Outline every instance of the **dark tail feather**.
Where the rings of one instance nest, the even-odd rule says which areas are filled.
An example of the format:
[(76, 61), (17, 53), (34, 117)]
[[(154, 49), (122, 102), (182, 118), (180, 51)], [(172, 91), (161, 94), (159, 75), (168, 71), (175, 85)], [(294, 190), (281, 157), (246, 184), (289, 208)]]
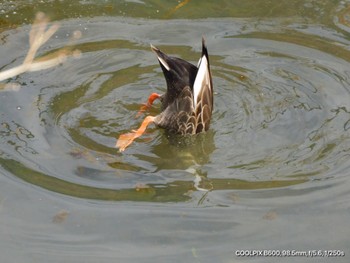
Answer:
[(202, 38), (202, 56), (204, 55), (207, 59), (209, 64), (209, 57), (207, 49), (205, 42), (205, 39), (203, 35)]

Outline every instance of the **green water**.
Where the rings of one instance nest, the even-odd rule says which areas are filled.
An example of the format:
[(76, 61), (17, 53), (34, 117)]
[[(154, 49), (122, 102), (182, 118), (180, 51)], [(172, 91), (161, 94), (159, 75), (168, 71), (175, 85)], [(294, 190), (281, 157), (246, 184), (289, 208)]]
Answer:
[[(79, 56), (69, 58), (59, 66), (35, 72), (28, 72), (1, 82), (0, 100), (0, 251), (4, 262), (206, 262), (280, 261), (278, 257), (238, 257), (234, 251), (264, 249), (281, 251), (336, 251), (331, 262), (348, 262), (349, 225), (350, 81), (350, 38), (349, 1), (340, 1), (135, 1), (0, 1), (0, 71), (20, 65), (27, 54), (30, 27), (37, 12), (44, 12), (50, 19), (59, 23), (61, 27), (39, 51), (39, 56), (53, 55), (61, 49), (79, 51)], [(159, 103), (136, 119), (138, 110), (152, 92), (164, 93), (165, 82), (155, 56), (150, 49), (151, 43), (168, 53), (196, 63), (200, 55), (201, 36), (205, 36), (209, 52), (215, 92), (212, 122), (209, 132), (190, 138), (173, 138), (153, 125), (122, 154), (114, 146), (118, 136), (139, 126), (143, 118), (161, 112)], [(328, 257), (307, 258), (299, 256), (283, 258), (283, 262), (330, 262)], [(18, 91), (4, 90), (5, 84), (17, 85)], [(74, 34), (82, 36), (72, 40)]]

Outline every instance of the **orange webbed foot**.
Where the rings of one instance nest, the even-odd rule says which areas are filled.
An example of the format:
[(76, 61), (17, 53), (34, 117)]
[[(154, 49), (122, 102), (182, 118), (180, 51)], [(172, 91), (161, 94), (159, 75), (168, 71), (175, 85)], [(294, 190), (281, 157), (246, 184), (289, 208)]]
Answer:
[(136, 133), (132, 132), (130, 133), (128, 133), (120, 135), (117, 141), (116, 145), (117, 149), (118, 147), (120, 152), (124, 151), (133, 141), (133, 140), (137, 138), (136, 135)]
[(139, 137), (143, 134), (147, 127), (150, 123), (154, 122), (155, 117), (151, 116), (147, 116), (142, 123), (139, 129), (135, 130), (132, 131), (132, 132), (120, 135), (116, 143), (116, 147), (118, 147), (120, 152), (124, 151), (135, 139)]
[(149, 109), (152, 105), (155, 100), (160, 98), (161, 96), (161, 95), (156, 93), (152, 93), (149, 97), (147, 103), (141, 106), (140, 110), (139, 111), (136, 116), (136, 118), (140, 116), (142, 113), (143, 112)]

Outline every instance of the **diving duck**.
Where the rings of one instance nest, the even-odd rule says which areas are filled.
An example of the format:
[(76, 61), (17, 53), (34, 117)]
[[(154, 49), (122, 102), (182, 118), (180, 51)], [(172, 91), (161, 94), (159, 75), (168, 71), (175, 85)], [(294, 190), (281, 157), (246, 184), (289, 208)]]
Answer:
[(156, 53), (160, 66), (166, 79), (167, 89), (166, 93), (162, 95), (155, 93), (151, 94), (146, 105), (143, 109), (150, 107), (156, 99), (160, 99), (162, 112), (156, 116), (147, 116), (142, 123), (140, 128), (129, 133), (121, 134), (116, 144), (120, 152), (124, 151), (134, 140), (142, 135), (150, 123), (153, 123), (160, 127), (165, 129), (171, 133), (183, 135), (194, 134), (206, 131), (209, 129), (213, 106), (213, 88), (208, 53), (204, 38), (202, 38), (202, 54), (197, 66), (179, 58), (173, 57), (167, 55), (157, 48), (151, 45), (151, 49)]

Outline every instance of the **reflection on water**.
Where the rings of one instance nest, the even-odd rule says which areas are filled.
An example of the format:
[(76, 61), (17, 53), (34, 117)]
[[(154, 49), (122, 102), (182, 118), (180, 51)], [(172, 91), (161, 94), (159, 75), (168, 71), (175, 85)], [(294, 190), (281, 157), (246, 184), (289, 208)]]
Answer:
[[(348, 242), (349, 185), (350, 119), (350, 45), (347, 2), (337, 6), (329, 1), (302, 1), (298, 4), (287, 1), (258, 2), (254, 1), (222, 1), (228, 8), (219, 8), (212, 3), (195, 4), (191, 1), (161, 3), (156, 1), (80, 1), (79, 5), (69, 2), (71, 8), (66, 10), (67, 1), (42, 1), (36, 6), (18, 0), (6, 10), (23, 14), (23, 22), (28, 25), (28, 8), (65, 10), (58, 19), (61, 24), (60, 29), (44, 48), (42, 54), (53, 52), (66, 45), (70, 33), (80, 29), (82, 36), (72, 48), (82, 51), (81, 57), (49, 70), (23, 74), (6, 82), (22, 85), (19, 92), (1, 91), (0, 96), (0, 168), (1, 175), (0, 210), (4, 224), (16, 230), (12, 236), (6, 232), (0, 240), (1, 246), (15, 252), (14, 243), (23, 242), (32, 244), (25, 250), (31, 252), (45, 247), (55, 263), (61, 254), (70, 262), (79, 262), (90, 254), (89, 262), (121, 257), (127, 262), (139, 261), (141, 254), (147, 263), (168, 260), (212, 262), (219, 257), (222, 262), (235, 262), (234, 249), (346, 249)], [(186, 138), (173, 137), (153, 125), (122, 155), (114, 146), (116, 138), (133, 127), (138, 127), (142, 119), (135, 116), (151, 92), (164, 93), (165, 82), (157, 61), (149, 46), (150, 42), (174, 55), (196, 63), (203, 33), (206, 38), (211, 60), (215, 94), (212, 124), (209, 132)], [(8, 12), (6, 19), (1, 18), (0, 53), (2, 70), (18, 65), (26, 54), (19, 47), (27, 45), (29, 26), (25, 25), (9, 31), (11, 24), (19, 24), (20, 17)], [(161, 109), (157, 103), (145, 114), (156, 115)], [(44, 262), (44, 256), (33, 257), (33, 262)], [(14, 259), (11, 253), (4, 258)], [(72, 240), (85, 240), (73, 244)], [(72, 250), (67, 251), (66, 241)], [(44, 231), (47, 237), (39, 236)]]
[(146, 185), (140, 184), (130, 189), (112, 190), (86, 186), (68, 182), (30, 169), (24, 166), (20, 163), (12, 160), (0, 159), (0, 164), (5, 170), (27, 182), (37, 185), (46, 189), (67, 195), (82, 198), (115, 201), (123, 201), (127, 200), (132, 201), (174, 202), (184, 201), (189, 199), (190, 192), (199, 188), (209, 190), (240, 189), (248, 189), (275, 188), (288, 186), (305, 182), (305, 180), (276, 181), (252, 182), (234, 179), (214, 179), (202, 178), (197, 186), (193, 182), (181, 181), (177, 180), (170, 183), (161, 185), (155, 184), (150, 184)]

